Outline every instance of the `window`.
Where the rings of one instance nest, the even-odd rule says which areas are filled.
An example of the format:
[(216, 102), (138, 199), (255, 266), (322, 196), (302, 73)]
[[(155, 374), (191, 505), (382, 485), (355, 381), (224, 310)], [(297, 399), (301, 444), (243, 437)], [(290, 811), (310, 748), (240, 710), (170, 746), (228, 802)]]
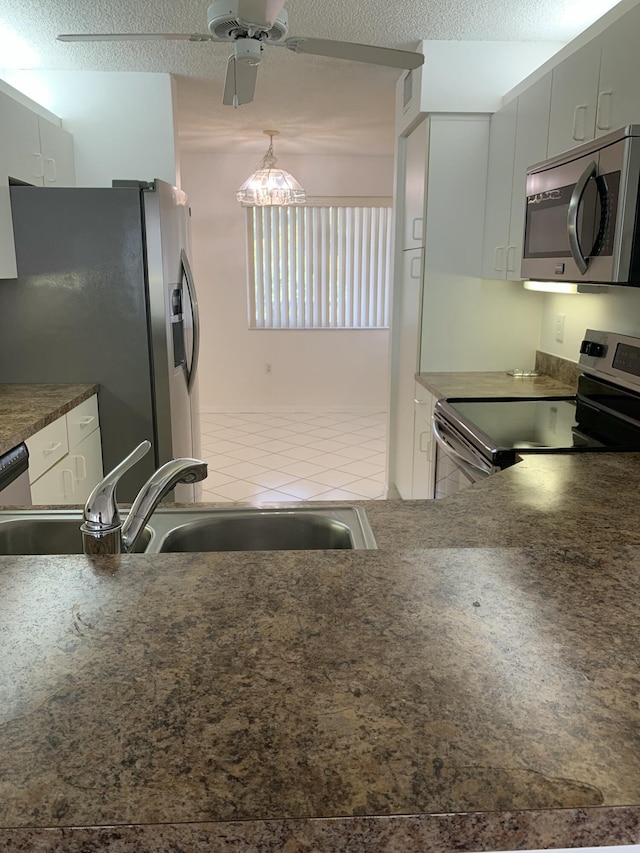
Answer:
[(356, 199), (285, 207), (248, 207), (247, 212), (249, 290), (249, 324), (251, 328), (270, 329), (359, 329), (386, 328), (389, 323), (389, 301), (391, 257), (392, 211), (388, 199), (372, 205), (369, 200)]

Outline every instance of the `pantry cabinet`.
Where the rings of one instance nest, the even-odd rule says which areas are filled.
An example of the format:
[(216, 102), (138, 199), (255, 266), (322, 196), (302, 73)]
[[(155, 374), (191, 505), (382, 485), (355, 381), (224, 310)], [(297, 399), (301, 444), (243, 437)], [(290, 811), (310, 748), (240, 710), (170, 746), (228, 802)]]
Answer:
[(404, 201), (404, 223), (402, 231), (402, 248), (406, 250), (424, 246), (425, 236), (425, 216), (424, 212), (425, 200), (426, 167), (428, 155), (428, 122), (423, 120), (405, 140), (405, 158)]
[(396, 286), (394, 308), (394, 357), (392, 367), (390, 442), (390, 479), (402, 498), (413, 498), (415, 375), (419, 368), (419, 348), (422, 314), (424, 248), (402, 251), (402, 275)]
[(72, 135), (54, 122), (47, 119), (4, 91), (0, 89), (0, 278), (15, 278), (17, 274), (9, 188), (10, 180), (40, 186), (75, 186), (74, 148)]
[(32, 501), (33, 505), (56, 505), (83, 504), (103, 475), (101, 443), (98, 414), (97, 398), (95, 395), (41, 430), (26, 441), (29, 452), (29, 473)]

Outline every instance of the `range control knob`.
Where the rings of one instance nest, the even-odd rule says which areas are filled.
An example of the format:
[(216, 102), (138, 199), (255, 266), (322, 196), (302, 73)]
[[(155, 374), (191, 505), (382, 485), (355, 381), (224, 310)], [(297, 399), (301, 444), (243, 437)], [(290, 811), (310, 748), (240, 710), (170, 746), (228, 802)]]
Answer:
[(583, 339), (580, 349), (580, 353), (588, 356), (597, 357), (602, 357), (606, 352), (606, 346), (600, 343)]

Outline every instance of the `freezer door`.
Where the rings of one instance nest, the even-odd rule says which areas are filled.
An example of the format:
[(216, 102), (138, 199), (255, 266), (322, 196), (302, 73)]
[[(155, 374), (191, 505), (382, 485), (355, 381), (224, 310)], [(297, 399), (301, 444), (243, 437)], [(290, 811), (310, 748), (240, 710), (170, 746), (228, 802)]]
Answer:
[[(199, 429), (195, 387), (199, 336), (197, 301), (188, 259), (189, 247), (189, 214), (186, 196), (181, 190), (158, 180), (144, 194), (148, 274), (151, 352), (155, 398), (157, 465), (178, 457), (194, 457), (199, 448)], [(176, 487), (175, 500), (188, 501), (196, 499), (200, 490), (198, 484)]]

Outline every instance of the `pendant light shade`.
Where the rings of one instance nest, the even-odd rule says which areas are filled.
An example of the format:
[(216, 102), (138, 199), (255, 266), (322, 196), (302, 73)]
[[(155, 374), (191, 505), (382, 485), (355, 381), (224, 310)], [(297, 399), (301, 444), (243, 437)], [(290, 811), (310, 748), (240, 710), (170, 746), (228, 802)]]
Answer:
[(241, 203), (251, 206), (266, 206), (275, 205), (279, 206), (304, 203), (306, 199), (306, 192), (295, 179), (287, 172), (276, 167), (276, 160), (273, 150), (273, 138), (279, 132), (270, 130), (263, 132), (270, 137), (270, 143), (266, 153), (255, 172), (244, 182), (237, 192), (236, 197)]

